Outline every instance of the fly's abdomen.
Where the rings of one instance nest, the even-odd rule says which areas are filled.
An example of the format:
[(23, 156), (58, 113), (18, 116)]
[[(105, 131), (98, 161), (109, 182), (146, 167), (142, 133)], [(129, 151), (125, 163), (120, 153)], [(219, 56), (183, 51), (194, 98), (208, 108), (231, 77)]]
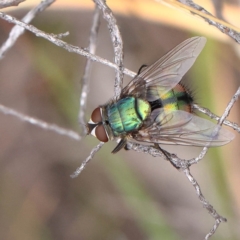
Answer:
[(139, 129), (145, 119), (149, 116), (151, 109), (150, 105), (148, 102), (138, 98), (132, 97), (127, 97), (122, 99), (121, 99), (117, 102), (110, 105), (106, 107), (107, 111), (107, 113), (108, 121), (114, 136), (116, 137), (126, 133), (128, 133), (136, 130)]
[(151, 111), (158, 108), (162, 108), (166, 111), (171, 111), (180, 110), (190, 112), (192, 112), (192, 107), (193, 99), (189, 92), (185, 89), (185, 87), (180, 84), (177, 84), (174, 88), (170, 90), (166, 93), (162, 95), (161, 94), (162, 90), (160, 86), (154, 86), (150, 88), (149, 87), (148, 93), (151, 98), (156, 99), (156, 100), (150, 102), (151, 107)]

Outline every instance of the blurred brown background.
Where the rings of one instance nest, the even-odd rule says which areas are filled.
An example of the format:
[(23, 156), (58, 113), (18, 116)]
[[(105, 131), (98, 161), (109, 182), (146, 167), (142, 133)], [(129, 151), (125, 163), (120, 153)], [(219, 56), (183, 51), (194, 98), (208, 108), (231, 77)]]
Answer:
[[(0, 113), (0, 239), (9, 240), (44, 240), (104, 239), (109, 240), (162, 239), (166, 240), (173, 239), (197, 240), (203, 238), (213, 225), (214, 221), (200, 203), (193, 188), (184, 175), (176, 170), (165, 160), (130, 151), (122, 151), (115, 155), (110, 154), (116, 143), (107, 143), (77, 179), (71, 179), (70, 175), (88, 155), (92, 147), (98, 144), (97, 140), (89, 136), (79, 142), (36, 127)], [(30, 33), (26, 32), (0, 62), (0, 103), (28, 115), (81, 132), (77, 122), (79, 94), (81, 86), (80, 82), (86, 61), (84, 57), (68, 52)], [(124, 43), (125, 66), (136, 72), (142, 64), (149, 64), (156, 60), (173, 47), (191, 36), (204, 35), (208, 40), (207, 44), (194, 66), (185, 77), (196, 96), (196, 101), (202, 106), (210, 108), (215, 114), (222, 114), (227, 104), (239, 85), (239, 57), (231, 39), (227, 45), (216, 32), (219, 41), (204, 33), (200, 26), (191, 31), (140, 18), (130, 12), (128, 16), (116, 15)], [(240, 201), (239, 186), (240, 182), (239, 139), (236, 132), (236, 139), (227, 146), (210, 150), (206, 158), (191, 170), (201, 186), (204, 195), (220, 214), (228, 218), (228, 222), (221, 225), (212, 239), (240, 239), (239, 227)], [(70, 35), (62, 40), (81, 47), (87, 47), (90, 28), (92, 22), (93, 10), (84, 8), (53, 9), (39, 15), (32, 24), (46, 32), (58, 34), (69, 31)], [(114, 70), (98, 63), (93, 63), (90, 92), (88, 96), (87, 118), (96, 106), (107, 101), (113, 96)], [(113, 61), (113, 50), (106, 23), (102, 20), (99, 33), (97, 55)], [(169, 150), (186, 159), (196, 156), (201, 150), (196, 148), (165, 147)], [(0, 44), (6, 40), (12, 25), (0, 20)], [(239, 102), (234, 108), (229, 119), (239, 123)], [(10, 13), (19, 18), (25, 15), (27, 9)], [(213, 28), (205, 24), (206, 30), (211, 32)], [(124, 85), (131, 79), (125, 77)]]

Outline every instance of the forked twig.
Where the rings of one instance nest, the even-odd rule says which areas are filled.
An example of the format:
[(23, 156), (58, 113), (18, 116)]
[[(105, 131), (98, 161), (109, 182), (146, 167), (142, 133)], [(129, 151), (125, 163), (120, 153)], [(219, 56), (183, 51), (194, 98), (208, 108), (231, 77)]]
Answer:
[(222, 116), (218, 121), (219, 125), (222, 125), (223, 124), (225, 120), (228, 116), (230, 112), (230, 111), (235, 103), (238, 99), (240, 94), (240, 87), (239, 87), (236, 92), (233, 96), (229, 103), (225, 109), (225, 110)]
[[(212, 119), (217, 120), (215, 121), (219, 121), (220, 117), (211, 112), (209, 109), (202, 107), (196, 104), (193, 104), (194, 109), (199, 110), (197, 111), (201, 112), (206, 115)], [(231, 127), (234, 131), (235, 129), (239, 134), (240, 132), (240, 128), (237, 123), (234, 123), (228, 120), (224, 120), (223, 122), (223, 126), (224, 125)]]
[[(0, 17), (8, 22), (18, 25), (33, 33), (38, 37), (41, 37), (49, 41), (57, 46), (62, 48), (68, 51), (68, 52), (72, 52), (86, 57), (94, 61), (98, 62), (115, 69), (118, 70), (119, 68), (117, 65), (107, 60), (96, 55), (90, 53), (85, 49), (69, 44), (66, 42), (60, 39), (58, 39), (58, 35), (54, 34), (45, 33), (45, 32), (40, 30), (34, 26), (29, 24), (27, 24), (13, 17), (12, 16), (2, 12), (0, 12)], [(123, 69), (124, 74), (134, 77), (135, 73), (127, 69)]]
[(185, 175), (195, 189), (197, 195), (204, 208), (206, 208), (211, 216), (215, 219), (215, 222), (213, 227), (211, 230), (205, 237), (206, 240), (208, 239), (214, 234), (221, 222), (225, 222), (227, 221), (225, 217), (220, 216), (214, 208), (206, 199), (202, 193), (200, 186), (193, 176), (191, 175), (189, 167), (192, 165), (190, 164), (197, 163), (195, 159), (193, 159), (195, 162), (191, 163), (190, 160), (181, 159), (177, 156), (164, 150), (164, 154), (160, 149), (158, 149), (153, 146), (145, 146), (141, 144), (131, 142), (127, 142), (127, 149), (130, 150), (130, 149), (135, 151), (144, 153), (149, 154), (154, 157), (161, 157), (165, 159), (165, 160), (169, 160), (175, 167), (184, 172)]
[[(18, 38), (24, 33), (25, 29), (17, 25), (15, 25), (10, 32), (9, 35), (8, 39), (3, 44), (0, 49), (0, 60), (4, 55), (4, 53), (10, 49), (15, 43)], [(31, 22), (36, 16), (38, 14), (43, 11), (53, 3), (57, 0), (44, 0), (37, 6), (31, 10), (22, 18), (22, 22), (27, 23)]]
[[(159, 149), (155, 149), (155, 147), (153, 146), (142, 147), (140, 144), (130, 143), (127, 144), (127, 149), (131, 149), (136, 151), (140, 151), (146, 153), (147, 153), (155, 157), (158, 156), (162, 156), (164, 155), (164, 158), (168, 160), (176, 167), (183, 171), (188, 179), (194, 187), (200, 201), (203, 205), (208, 211), (211, 216), (215, 219), (215, 222), (213, 227), (211, 230), (205, 237), (206, 240), (210, 238), (216, 231), (221, 222), (225, 222), (227, 221), (225, 217), (220, 216), (217, 212), (213, 207), (206, 199), (202, 194), (200, 186), (191, 174), (189, 168), (192, 164), (197, 164), (206, 154), (210, 143), (207, 143), (200, 153), (197, 157), (190, 160), (181, 159), (177, 156), (175, 154), (169, 153), (164, 150), (164, 152), (163, 152)], [(219, 118), (218, 125), (219, 127), (216, 127), (216, 131), (214, 131), (214, 134), (217, 134), (219, 130), (221, 125), (224, 123), (226, 117), (229, 115), (230, 111), (234, 104), (237, 100), (240, 94), (240, 88), (238, 88), (238, 89), (231, 99), (224, 112), (221, 118)], [(163, 154), (165, 151), (167, 154)]]
[(199, 199), (202, 204), (204, 208), (206, 208), (211, 216), (215, 219), (215, 223), (213, 227), (210, 231), (205, 237), (206, 240), (208, 240), (216, 231), (221, 222), (227, 222), (227, 219), (219, 215), (210, 203), (206, 200), (201, 191), (200, 185), (199, 185), (190, 172), (189, 168), (186, 168), (184, 171), (185, 174), (188, 179), (192, 185), (194, 187)]

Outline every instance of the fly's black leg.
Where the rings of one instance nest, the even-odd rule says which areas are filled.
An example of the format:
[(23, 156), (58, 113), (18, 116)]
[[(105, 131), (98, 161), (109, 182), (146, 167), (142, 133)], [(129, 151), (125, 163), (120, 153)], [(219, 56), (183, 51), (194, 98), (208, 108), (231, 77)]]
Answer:
[(170, 161), (170, 162), (175, 168), (179, 170), (181, 168), (178, 166), (172, 161), (171, 154), (165, 150), (160, 147), (159, 144), (154, 144), (154, 147), (162, 152), (168, 161)]
[(127, 143), (127, 138), (122, 138), (118, 144), (113, 150), (112, 153), (116, 153), (122, 149), (123, 147), (124, 149)]
[(127, 143), (124, 147), (124, 150), (129, 151), (130, 149), (129, 150)]
[(143, 64), (139, 69), (137, 75), (139, 75), (143, 69), (144, 68), (148, 66), (145, 64)]

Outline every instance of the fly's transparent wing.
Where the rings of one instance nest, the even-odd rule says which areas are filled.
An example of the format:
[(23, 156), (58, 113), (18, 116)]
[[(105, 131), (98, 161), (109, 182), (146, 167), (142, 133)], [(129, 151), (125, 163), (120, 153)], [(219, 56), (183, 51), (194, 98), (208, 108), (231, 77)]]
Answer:
[(141, 73), (131, 80), (131, 81), (122, 91), (121, 97), (128, 95), (134, 95), (146, 99), (147, 93), (149, 87), (157, 85), (159, 90), (163, 94), (167, 92), (179, 83), (183, 76), (189, 69), (193, 64), (205, 45), (206, 41), (205, 37), (194, 37), (188, 39), (181, 43), (157, 61), (148, 67), (145, 68)]
[(162, 110), (164, 109), (157, 109), (151, 113), (149, 125), (140, 130), (135, 134), (133, 134), (133, 138), (138, 141), (151, 142), (162, 144), (168, 144), (187, 145), (203, 147), (207, 144), (210, 144), (207, 146), (220, 146), (228, 143), (234, 138), (234, 134), (221, 127), (217, 135), (216, 134), (217, 125), (205, 119), (199, 117), (187, 112), (183, 111), (175, 111), (167, 113)]

